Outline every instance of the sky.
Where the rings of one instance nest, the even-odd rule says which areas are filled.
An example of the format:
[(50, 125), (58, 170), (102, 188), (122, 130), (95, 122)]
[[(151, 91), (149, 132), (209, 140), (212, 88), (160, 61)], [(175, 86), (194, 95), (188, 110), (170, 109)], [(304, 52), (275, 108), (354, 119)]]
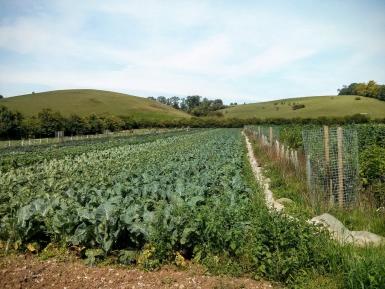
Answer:
[(86, 88), (110, 90), (142, 96), (184, 96), (197, 94), (210, 98), (221, 98), (226, 102), (249, 103), (291, 97), (336, 94), (338, 88), (345, 84), (374, 80), (379, 83), (385, 83), (385, 1), (323, 0), (260, 1), (162, 0), (117, 1), (65, 0), (0, 0), (0, 94), (6, 97), (23, 94), (57, 89)]

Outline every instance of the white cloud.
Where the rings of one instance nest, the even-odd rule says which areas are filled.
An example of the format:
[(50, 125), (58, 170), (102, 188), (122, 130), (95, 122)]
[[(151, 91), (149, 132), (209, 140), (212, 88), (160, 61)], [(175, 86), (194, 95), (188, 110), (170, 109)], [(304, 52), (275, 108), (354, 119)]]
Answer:
[[(89, 87), (136, 92), (185, 95), (194, 93), (233, 100), (250, 100), (253, 95), (264, 97), (283, 97), (287, 95), (277, 95), (279, 88), (273, 88), (281, 78), (287, 87), (279, 89), (284, 92), (289, 91), (287, 85), (291, 84), (294, 92), (301, 86), (312, 93), (315, 87), (322, 91), (324, 87), (334, 85), (329, 73), (322, 69), (322, 64), (315, 66), (311, 72), (296, 64), (304, 62), (310, 63), (321, 53), (344, 47), (354, 50), (352, 58), (362, 64), (367, 62), (367, 56), (358, 61), (357, 53), (362, 55), (383, 54), (385, 40), (373, 39), (379, 32), (367, 33), (367, 28), (358, 29), (356, 37), (346, 37), (348, 27), (337, 28), (333, 23), (312, 21), (284, 11), (255, 6), (249, 9), (239, 6), (233, 9), (219, 6), (207, 1), (115, 1), (53, 2), (54, 13), (47, 12), (35, 17), (16, 17), (0, 24), (0, 48), (36, 58), (39, 67), (25, 67), (21, 70), (0, 64), (0, 83), (4, 88), (7, 83), (35, 83), (55, 88)], [(104, 13), (100, 23), (118, 15), (125, 17), (142, 29), (144, 45), (137, 47), (132, 43), (129, 35), (121, 41), (128, 44), (117, 46), (110, 42), (87, 38), (87, 32), (84, 27), (88, 17), (96, 12)], [(99, 69), (92, 67), (100, 63), (119, 64), (118, 67)], [(280, 78), (272, 79), (270, 84), (264, 83), (269, 76), (278, 73), (284, 74)], [(357, 38), (373, 44), (358, 46)], [(346, 70), (344, 81), (354, 74)], [(342, 69), (337, 73), (341, 80)], [(348, 61), (345, 65), (355, 67)], [(92, 65), (82, 65), (83, 61)], [(246, 85), (244, 79), (250, 80)], [(263, 95), (258, 94), (263, 90)]]

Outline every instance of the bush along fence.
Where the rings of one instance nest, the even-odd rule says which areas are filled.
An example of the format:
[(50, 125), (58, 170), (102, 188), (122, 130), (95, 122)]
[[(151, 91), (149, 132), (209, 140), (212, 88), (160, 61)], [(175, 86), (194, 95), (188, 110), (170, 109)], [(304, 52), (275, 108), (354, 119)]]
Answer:
[[(347, 206), (355, 200), (359, 181), (358, 160), (358, 142), (357, 131), (352, 127), (301, 127), (301, 133), (302, 139), (299, 141), (289, 141), (292, 139), (285, 137), (283, 141), (281, 135), (287, 136), (287, 128), (283, 128), (279, 126), (247, 126), (246, 129), (257, 137), (261, 145), (268, 147), (271, 153), (278, 159), (291, 165), (296, 172), (300, 175), (306, 176), (307, 185), (310, 199), (314, 205), (321, 202), (342, 207)], [(292, 148), (288, 143), (292, 144)]]

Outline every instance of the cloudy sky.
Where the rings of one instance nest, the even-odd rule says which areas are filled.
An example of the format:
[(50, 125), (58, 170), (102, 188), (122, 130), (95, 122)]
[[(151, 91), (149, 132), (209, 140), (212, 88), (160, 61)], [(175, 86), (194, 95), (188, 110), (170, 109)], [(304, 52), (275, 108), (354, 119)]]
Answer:
[(8, 96), (55, 89), (78, 88), (93, 88), (117, 91), (143, 96), (174, 95), (182, 96), (196, 94), (211, 98), (219, 97), (227, 101), (250, 102), (298, 96), (332, 94), (344, 84), (372, 79), (385, 84), (385, 1), (341, 1), (251, 1), (149, 0), (131, 1), (45, 0), (0, 0), (0, 94)]

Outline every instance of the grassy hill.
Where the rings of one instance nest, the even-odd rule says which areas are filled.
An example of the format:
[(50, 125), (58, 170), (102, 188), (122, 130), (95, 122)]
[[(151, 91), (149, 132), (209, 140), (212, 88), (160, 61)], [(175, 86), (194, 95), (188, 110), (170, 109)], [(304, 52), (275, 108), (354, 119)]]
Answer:
[(0, 105), (3, 105), (13, 110), (16, 110), (27, 116), (35, 115), (44, 108), (49, 108), (55, 111), (59, 111), (62, 115), (67, 116), (74, 113), (83, 116), (89, 115), (93, 113), (100, 114), (106, 113), (118, 116), (131, 116), (137, 119), (160, 120), (168, 120), (178, 118), (189, 117), (189, 115), (183, 112), (149, 99), (125, 94), (107, 91), (87, 89), (77, 89), (75, 90), (59, 90), (23, 95), (0, 99)]
[[(249, 117), (266, 118), (274, 117), (291, 118), (297, 117), (308, 118), (316, 118), (322, 116), (344, 116), (362, 113), (367, 113), (368, 116), (374, 118), (385, 118), (385, 101), (381, 101), (376, 99), (364, 97), (360, 97), (360, 100), (356, 100), (357, 96), (347, 95), (343, 96), (320, 96), (284, 99), (280, 100), (265, 102), (240, 105), (221, 110), (226, 117), (251, 118)], [(294, 104), (302, 104), (306, 107), (295, 110), (291, 109)]]

